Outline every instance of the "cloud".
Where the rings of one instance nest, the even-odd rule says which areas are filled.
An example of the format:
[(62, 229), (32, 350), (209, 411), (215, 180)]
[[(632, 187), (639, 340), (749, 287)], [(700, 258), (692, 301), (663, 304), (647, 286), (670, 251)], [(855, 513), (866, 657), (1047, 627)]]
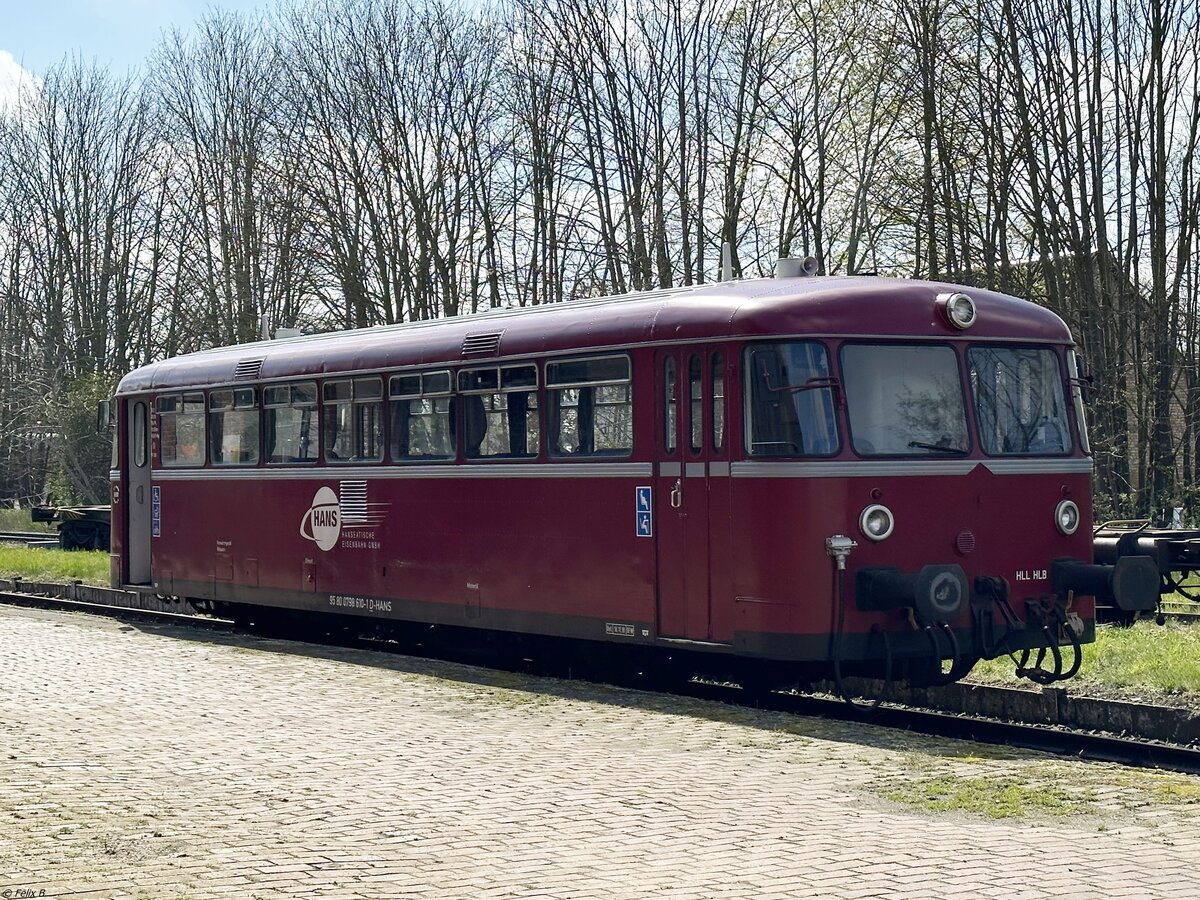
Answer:
[(37, 89), (37, 80), (32, 73), (23, 68), (9, 52), (0, 49), (0, 113), (13, 105), (22, 91), (32, 91)]

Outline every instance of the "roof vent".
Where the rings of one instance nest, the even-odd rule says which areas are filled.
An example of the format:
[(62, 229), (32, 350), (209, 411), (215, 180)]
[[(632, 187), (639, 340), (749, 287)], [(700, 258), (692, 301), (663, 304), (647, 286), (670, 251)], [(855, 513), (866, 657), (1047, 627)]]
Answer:
[(498, 355), (500, 341), (503, 331), (496, 332), (469, 334), (464, 339), (461, 352), (462, 357), (478, 357)]
[(257, 359), (245, 359), (238, 362), (234, 374), (234, 379), (255, 379), (259, 377), (261, 368), (264, 361), (261, 357)]
[(820, 262), (814, 257), (808, 256), (803, 258), (791, 258), (783, 257), (778, 259), (775, 272), (775, 278), (787, 278), (815, 276), (820, 268)]

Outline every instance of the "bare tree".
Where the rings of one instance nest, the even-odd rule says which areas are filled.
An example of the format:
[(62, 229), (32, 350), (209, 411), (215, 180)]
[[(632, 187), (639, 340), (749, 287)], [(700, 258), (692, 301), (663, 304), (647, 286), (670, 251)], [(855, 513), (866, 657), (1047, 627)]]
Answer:
[(278, 120), (277, 58), (258, 21), (215, 11), (199, 23), (192, 37), (173, 31), (154, 59), (151, 78), (159, 108), (159, 128), (172, 153), (166, 176), (174, 188), (170, 195), (180, 238), (176, 263), (177, 297), (191, 311), (191, 334), (202, 343), (235, 343), (258, 338), (263, 313), (279, 324), (295, 324), (310, 276), (299, 243), (303, 210), (298, 203), (300, 166), (290, 154), (296, 145), (277, 138), (292, 131), (290, 122)]
[[(160, 261), (147, 238), (155, 226), (153, 144), (150, 138), (148, 106), (133, 79), (115, 79), (105, 71), (69, 59), (47, 73), (36, 90), (29, 90), (1, 124), (0, 167), (4, 172), (2, 245), (6, 262), (4, 313), (5, 366), (20, 365), (24, 372), (5, 379), (6, 420), (0, 430), (29, 446), (51, 441), (64, 433), (62, 413), (82, 385), (105, 380), (144, 360), (147, 349), (142, 321), (149, 319), (155, 303)], [(59, 455), (49, 463), (64, 477), (62, 491), (89, 499), (97, 496), (97, 483), (72, 465), (72, 445), (59, 442)]]

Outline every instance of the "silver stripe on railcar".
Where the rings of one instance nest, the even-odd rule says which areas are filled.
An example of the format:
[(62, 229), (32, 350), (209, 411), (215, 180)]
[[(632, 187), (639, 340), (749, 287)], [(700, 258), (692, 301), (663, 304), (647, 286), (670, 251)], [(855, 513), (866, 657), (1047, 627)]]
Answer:
[(831, 461), (827, 462), (779, 462), (747, 461), (731, 463), (731, 476), (746, 478), (838, 478), (863, 477), (964, 476), (980, 465), (997, 475), (1076, 474), (1092, 474), (1093, 467), (1091, 458), (1071, 458), (1073, 459), (944, 460)]
[(398, 467), (394, 466), (333, 466), (302, 468), (262, 468), (156, 469), (153, 474), (154, 481), (241, 480), (341, 480), (352, 479), (381, 480), (391, 479), (524, 478), (644, 478), (653, 475), (652, 463), (597, 463), (589, 464), (512, 465), (508, 464), (491, 465)]

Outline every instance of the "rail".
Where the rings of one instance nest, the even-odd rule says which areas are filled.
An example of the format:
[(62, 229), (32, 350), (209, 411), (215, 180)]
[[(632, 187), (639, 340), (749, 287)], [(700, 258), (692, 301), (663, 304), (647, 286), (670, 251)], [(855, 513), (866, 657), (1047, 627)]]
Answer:
[(11, 531), (0, 531), (0, 542), (29, 544), (40, 543), (53, 543), (57, 545), (59, 540), (57, 532), (33, 532)]

